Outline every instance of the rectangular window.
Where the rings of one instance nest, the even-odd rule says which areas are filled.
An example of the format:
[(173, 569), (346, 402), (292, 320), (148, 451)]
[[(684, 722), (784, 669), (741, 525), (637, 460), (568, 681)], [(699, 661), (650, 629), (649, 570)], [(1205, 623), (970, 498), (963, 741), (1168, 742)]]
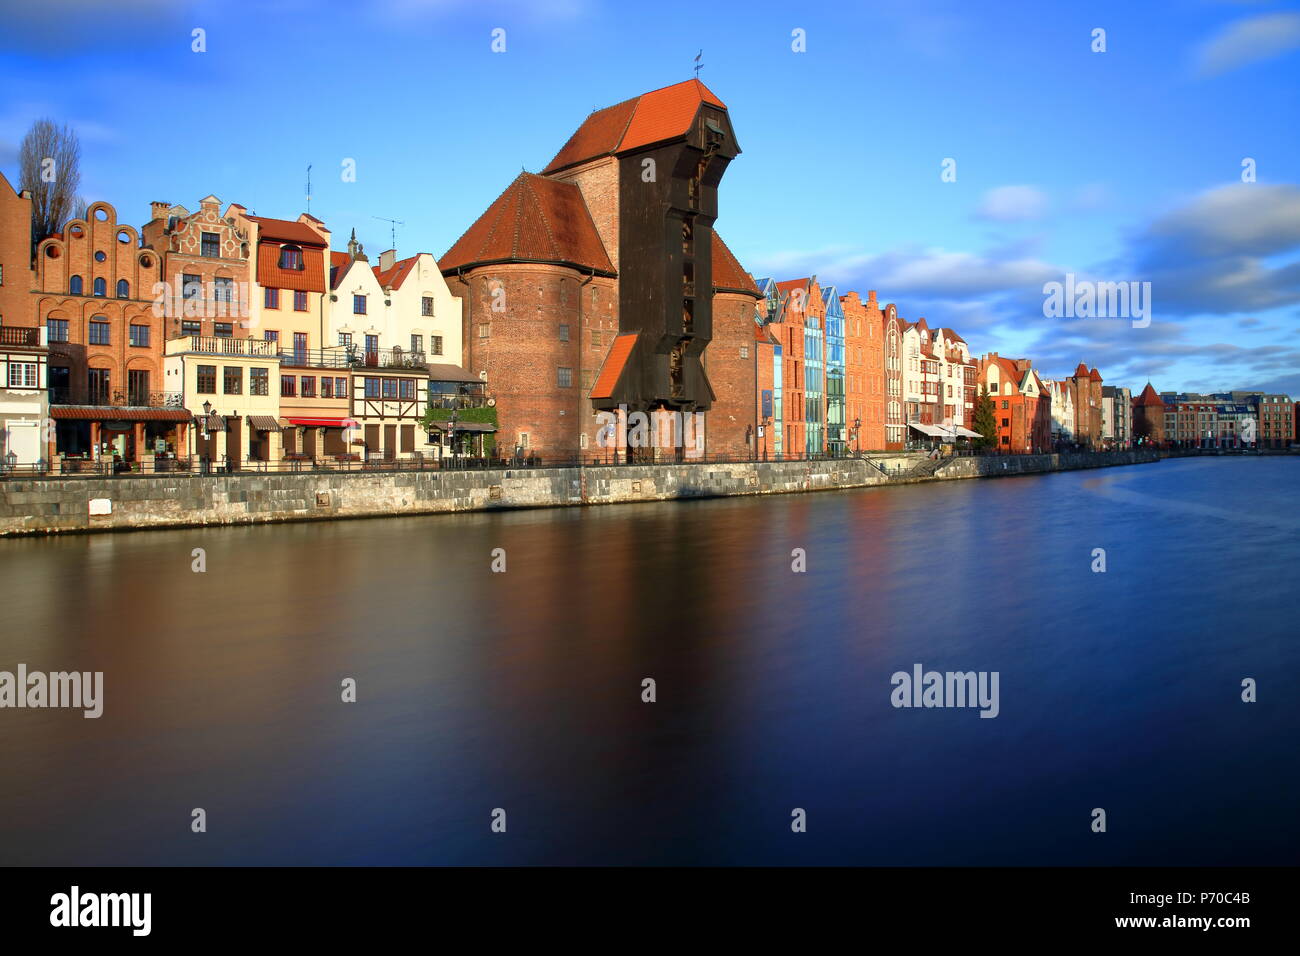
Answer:
[(411, 351), (417, 353), (422, 353), (424, 350), (424, 339), (423, 335), (411, 334)]
[(8, 367), (9, 371), (8, 380), (8, 388), (37, 388), (37, 363), (23, 363), (10, 361)]
[(197, 365), (196, 390), (199, 394), (216, 394), (216, 366), (206, 365)]
[(347, 378), (339, 377), (335, 379), (335, 398), (349, 398), (349, 393), (347, 382)]
[(384, 399), (397, 398), (397, 380), (388, 378), (382, 379), (382, 395)]
[(421, 314), (424, 316), (434, 316), (434, 301), (432, 297), (424, 296), (421, 301)]
[(364, 381), (364, 392), (366, 398), (380, 398), (380, 379), (371, 377), (367, 377)]
[(570, 339), (569, 333), (570, 329), (568, 324), (560, 324), (558, 327), (559, 341), (564, 342), (568, 342)]
[(213, 280), (214, 297), (214, 301), (228, 303), (233, 303), (234, 299), (234, 287), (232, 278), (218, 277)]
[(296, 377), (291, 375), (281, 375), (281, 397), (296, 397)]
[(367, 295), (354, 295), (353, 310), (354, 314), (363, 315), (367, 313)]
[(1001, 403), (1001, 407), (1004, 411), (1009, 408), (1009, 401), (1004, 399)]
[(1001, 426), (1005, 428), (1009, 426), (1009, 418), (1001, 418)]
[(430, 337), (431, 339), (431, 353), (435, 355), (443, 355), (443, 337), (438, 335), (434, 335)]
[(307, 291), (297, 290), (294, 293), (294, 309), (297, 311), (307, 311), (308, 306), (307, 297)]
[(233, 337), (233, 323), (225, 323), (219, 322), (214, 324), (214, 332), (217, 337)]
[(350, 347), (352, 344), (352, 333), (344, 333), (338, 333), (338, 344), (341, 346)]
[(255, 396), (267, 396), (269, 393), (269, 373), (268, 369), (262, 368), (253, 368), (249, 370), (249, 394)]
[(481, 323), (478, 327), (478, 337), (482, 339), (490, 337), (490, 323)]
[(47, 336), (50, 343), (60, 342), (64, 343), (68, 342), (68, 321), (64, 319), (47, 319)]
[(107, 404), (109, 398), (111, 373), (109, 369), (100, 369), (90, 368), (87, 373), (90, 404)]
[(571, 387), (572, 383), (572, 369), (568, 367), (557, 367), (557, 386), (564, 388)]
[(197, 320), (182, 320), (182, 335), (201, 335), (201, 322)]
[(740, 346), (739, 353), (741, 359), (749, 359), (749, 350), (748, 346)]
[(202, 297), (202, 276), (194, 274), (184, 274), (182, 284), (183, 298), (187, 300), (200, 300)]
[(403, 399), (414, 399), (416, 396), (415, 380), (407, 379), (402, 379), (399, 383), (399, 397)]
[(308, 357), (308, 338), (307, 333), (295, 332), (293, 335), (293, 342), (294, 360), (296, 364), (306, 365)]
[(296, 247), (287, 246), (281, 248), (279, 260), (279, 268), (283, 269), (298, 270), (304, 270), (303, 255), (302, 250)]
[(304, 398), (312, 398), (316, 397), (316, 378), (313, 376), (301, 376), (301, 389), (300, 396)]
[(137, 325), (133, 324), (129, 326), (130, 345), (134, 347), (148, 347), (150, 343), (150, 327), (146, 325)]
[(279, 340), (279, 334), (278, 330), (264, 330), (264, 341), (273, 342), (278, 344)]
[(264, 308), (271, 309), (279, 309), (279, 290), (275, 288), (264, 288)]
[(242, 368), (237, 366), (233, 367), (228, 366), (224, 368), (224, 374), (223, 393), (229, 395), (237, 395), (242, 394)]
[(377, 353), (379, 349), (379, 337), (376, 335), (367, 334), (365, 337), (365, 351), (368, 353)]
[(203, 232), (201, 235), (201, 255), (204, 257), (215, 258), (219, 257), (219, 235), (215, 233)]
[(322, 398), (333, 398), (333, 383), (334, 379), (331, 377), (322, 377), (320, 381), (320, 394)]
[(110, 345), (110, 324), (107, 322), (92, 320), (89, 324), (89, 344), (94, 345)]

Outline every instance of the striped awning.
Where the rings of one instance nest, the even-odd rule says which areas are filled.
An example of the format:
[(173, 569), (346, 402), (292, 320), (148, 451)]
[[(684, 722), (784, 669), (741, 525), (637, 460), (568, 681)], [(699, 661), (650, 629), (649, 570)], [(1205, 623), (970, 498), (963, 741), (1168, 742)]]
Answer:
[(281, 426), (276, 418), (269, 416), (260, 416), (252, 415), (248, 417), (248, 423), (251, 428), (264, 431), (277, 432), (281, 431)]
[(210, 414), (205, 420), (203, 416), (196, 416), (194, 419), (195, 426), (210, 432), (222, 432), (226, 431), (226, 422), (224, 417), (214, 414)]

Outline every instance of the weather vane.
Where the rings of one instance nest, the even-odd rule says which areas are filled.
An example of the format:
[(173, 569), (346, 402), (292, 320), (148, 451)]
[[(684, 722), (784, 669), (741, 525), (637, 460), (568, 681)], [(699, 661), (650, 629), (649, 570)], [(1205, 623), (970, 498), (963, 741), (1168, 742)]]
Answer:
[(697, 79), (699, 72), (702, 68), (703, 65), (701, 61), (702, 57), (702, 48), (695, 58), (695, 64), (694, 69)]

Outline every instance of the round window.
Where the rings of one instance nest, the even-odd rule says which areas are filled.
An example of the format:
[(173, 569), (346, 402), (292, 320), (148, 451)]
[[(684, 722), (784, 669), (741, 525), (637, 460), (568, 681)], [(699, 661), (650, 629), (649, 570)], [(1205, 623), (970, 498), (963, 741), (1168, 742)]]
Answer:
[(94, 257), (97, 262), (103, 262), (107, 259), (105, 253), (101, 250), (95, 252)]

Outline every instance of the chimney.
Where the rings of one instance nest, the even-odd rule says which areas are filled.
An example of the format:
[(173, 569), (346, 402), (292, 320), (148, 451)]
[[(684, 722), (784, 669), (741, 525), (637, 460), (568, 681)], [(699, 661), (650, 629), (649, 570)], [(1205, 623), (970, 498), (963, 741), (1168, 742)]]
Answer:
[(170, 203), (155, 201), (151, 203), (151, 220), (165, 220), (167, 217), (167, 212), (170, 207)]
[(396, 259), (396, 252), (393, 248), (380, 253), (379, 264), (379, 268), (381, 272), (385, 272), (389, 270), (395, 265)]

